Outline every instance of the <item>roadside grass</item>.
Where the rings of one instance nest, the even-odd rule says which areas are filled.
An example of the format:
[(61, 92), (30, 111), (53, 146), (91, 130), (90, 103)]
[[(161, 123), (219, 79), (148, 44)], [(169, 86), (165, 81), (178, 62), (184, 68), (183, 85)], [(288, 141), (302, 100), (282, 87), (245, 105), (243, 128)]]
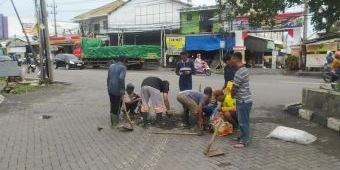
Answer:
[(7, 78), (5, 77), (0, 77), (0, 95), (1, 93), (4, 94), (9, 93), (16, 94), (20, 94), (32, 92), (37, 91), (45, 87), (37, 84), (33, 85), (29, 84), (24, 84), (16, 82), (10, 82), (8, 85), (8, 87), (5, 87), (6, 82)]

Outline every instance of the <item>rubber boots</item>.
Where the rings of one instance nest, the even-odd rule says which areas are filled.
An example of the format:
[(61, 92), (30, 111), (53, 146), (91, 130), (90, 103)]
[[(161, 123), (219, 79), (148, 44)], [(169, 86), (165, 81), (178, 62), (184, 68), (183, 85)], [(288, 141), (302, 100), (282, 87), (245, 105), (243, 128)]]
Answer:
[(156, 125), (160, 127), (162, 124), (162, 113), (156, 113)]
[(144, 128), (148, 128), (149, 124), (149, 119), (148, 121), (149, 117), (148, 119), (149, 116), (149, 113), (147, 112), (143, 112), (141, 113), (143, 120), (143, 126)]
[(185, 110), (184, 113), (183, 118), (183, 122), (185, 127), (190, 127), (190, 119), (189, 110)]
[(114, 126), (118, 125), (119, 121), (119, 116), (115, 114), (112, 114), (111, 112), (110, 116), (111, 122), (111, 126)]

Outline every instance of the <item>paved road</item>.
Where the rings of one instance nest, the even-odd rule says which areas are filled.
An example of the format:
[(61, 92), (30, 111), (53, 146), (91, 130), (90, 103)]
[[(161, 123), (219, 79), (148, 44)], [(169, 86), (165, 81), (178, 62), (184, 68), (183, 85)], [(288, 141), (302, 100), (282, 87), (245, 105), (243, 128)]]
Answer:
[[(301, 101), (301, 90), (303, 86), (318, 87), (322, 80), (315, 79), (290, 77), (282, 76), (251, 76), (252, 88), (255, 100), (255, 107), (252, 113), (252, 141), (249, 147), (241, 150), (232, 148), (233, 142), (229, 136), (217, 139), (215, 146), (225, 152), (225, 156), (210, 158), (205, 157), (202, 153), (207, 145), (210, 135), (198, 136), (185, 136), (151, 135), (147, 130), (137, 127), (135, 131), (130, 133), (124, 133), (109, 127), (108, 98), (106, 91), (106, 70), (64, 70), (60, 69), (55, 71), (56, 80), (73, 83), (69, 85), (55, 85), (42, 91), (30, 94), (10, 96), (6, 103), (6, 107), (0, 108), (0, 137), (0, 169), (32, 169), (37, 170), (58, 169), (132, 169), (200, 169), (204, 170), (217, 169), (239, 170), (254, 169), (276, 169), (303, 170), (340, 169), (340, 157), (339, 134), (315, 124), (284, 114), (280, 111), (279, 106), (291, 101)], [(319, 137), (318, 141), (311, 145), (302, 145), (264, 138), (268, 133), (278, 125), (284, 125), (306, 130)], [(151, 75), (161, 77), (172, 82), (170, 95), (172, 107), (180, 111), (180, 106), (175, 100), (175, 96), (178, 91), (177, 83), (178, 79), (173, 73), (164, 71), (128, 71), (127, 82), (133, 83), (138, 87), (143, 78)], [(220, 87), (224, 81), (221, 75), (214, 75), (210, 77), (194, 76), (194, 88), (198, 89), (200, 84), (204, 86)], [(51, 115), (51, 119), (43, 120), (37, 119), (41, 114)], [(103, 127), (103, 131), (97, 131), (97, 127)]]

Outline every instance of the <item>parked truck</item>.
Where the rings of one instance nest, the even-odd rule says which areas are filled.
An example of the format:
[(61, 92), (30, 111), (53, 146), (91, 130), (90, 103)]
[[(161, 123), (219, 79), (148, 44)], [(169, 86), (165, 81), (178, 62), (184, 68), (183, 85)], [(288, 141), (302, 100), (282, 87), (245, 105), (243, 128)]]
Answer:
[(117, 56), (123, 55), (127, 57), (127, 68), (141, 69), (145, 66), (157, 66), (159, 65), (161, 49), (160, 46), (152, 45), (136, 45), (114, 46), (103, 46), (101, 39), (97, 38), (82, 38), (81, 42), (82, 59), (86, 67), (98, 68), (101, 67), (107, 67), (115, 61), (119, 57)]

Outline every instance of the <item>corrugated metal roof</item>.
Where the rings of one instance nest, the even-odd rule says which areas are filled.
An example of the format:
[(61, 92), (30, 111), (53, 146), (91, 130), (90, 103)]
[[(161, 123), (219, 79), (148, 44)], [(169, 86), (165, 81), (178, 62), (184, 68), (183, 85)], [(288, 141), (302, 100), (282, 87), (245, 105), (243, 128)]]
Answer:
[(88, 19), (94, 17), (104, 16), (109, 14), (110, 13), (114, 11), (124, 4), (124, 1), (120, 0), (117, 0), (105, 5), (89, 11), (79, 15), (75, 17), (74, 16), (74, 20), (79, 20)]

